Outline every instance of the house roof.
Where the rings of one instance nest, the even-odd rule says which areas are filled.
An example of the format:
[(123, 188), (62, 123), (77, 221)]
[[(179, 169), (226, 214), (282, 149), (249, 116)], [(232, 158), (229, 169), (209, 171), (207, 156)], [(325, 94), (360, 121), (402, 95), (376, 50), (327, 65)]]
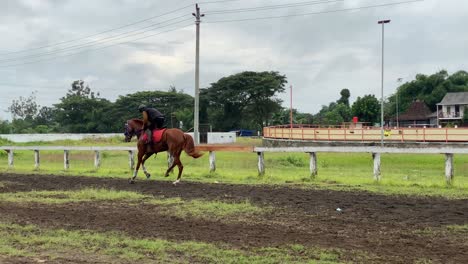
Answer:
[(468, 105), (468, 92), (457, 92), (455, 93), (447, 93), (440, 103), (436, 104), (439, 105)]
[(399, 120), (403, 121), (416, 120), (425, 120), (429, 119), (432, 112), (424, 102), (422, 101), (417, 100), (417, 101), (412, 102), (407, 111), (399, 116)]

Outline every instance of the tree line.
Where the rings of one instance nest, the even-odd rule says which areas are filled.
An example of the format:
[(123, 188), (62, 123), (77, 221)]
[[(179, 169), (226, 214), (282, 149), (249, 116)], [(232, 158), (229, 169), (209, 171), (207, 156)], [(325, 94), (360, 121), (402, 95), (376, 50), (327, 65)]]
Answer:
[[(35, 94), (14, 100), (8, 110), (12, 115), (12, 121), (0, 121), (0, 133), (95, 133), (122, 132), (126, 120), (140, 116), (138, 106), (142, 104), (154, 107), (166, 115), (167, 126), (180, 128), (187, 132), (193, 129), (194, 98), (173, 86), (166, 91), (142, 91), (120, 96), (113, 102), (103, 98), (81, 79), (73, 82), (66, 93), (57, 104), (42, 107), (37, 104)], [(282, 100), (278, 98), (279, 94), (285, 92), (286, 76), (274, 71), (256, 72), (247, 71), (222, 78), (208, 87), (200, 90), (200, 126), (208, 125), (215, 131), (228, 131), (242, 128), (261, 131), (264, 126), (289, 124), (289, 109), (282, 107)], [(415, 80), (403, 84), (397, 88), (395, 93), (386, 99), (384, 105), (385, 120), (396, 115), (396, 101), (399, 100), (400, 113), (404, 112), (416, 98), (423, 101), (435, 112), (436, 104), (440, 102), (447, 92), (457, 92), (468, 91), (468, 72), (460, 71), (450, 75), (444, 70), (431, 75), (417, 74)], [(302, 113), (293, 108), (293, 123), (298, 124), (337, 125), (351, 121), (355, 115), (361, 122), (378, 123), (380, 119), (380, 102), (373, 94), (363, 95), (350, 104), (351, 92), (347, 89), (342, 89), (336, 101), (323, 106), (316, 114)]]

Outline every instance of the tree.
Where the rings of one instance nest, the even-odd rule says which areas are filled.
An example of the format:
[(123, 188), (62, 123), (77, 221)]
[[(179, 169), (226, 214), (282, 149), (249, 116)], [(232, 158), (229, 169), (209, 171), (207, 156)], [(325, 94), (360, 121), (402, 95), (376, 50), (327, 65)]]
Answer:
[(380, 107), (380, 103), (374, 95), (366, 95), (363, 97), (358, 97), (357, 99), (352, 106), (352, 111), (353, 115), (358, 117), (362, 122), (369, 122), (373, 124), (374, 123), (379, 122)]
[(208, 88), (202, 89), (202, 93), (208, 105), (208, 118), (215, 128), (224, 131), (242, 127), (260, 129), (271, 120), (273, 113), (281, 110), (281, 100), (275, 97), (278, 93), (285, 92), (286, 77), (276, 72), (257, 72), (245, 71), (237, 74), (222, 78)]
[(450, 76), (446, 70), (443, 70), (429, 76), (422, 74), (417, 74), (414, 81), (404, 83), (396, 89), (397, 92), (388, 98), (388, 105), (385, 110), (386, 117), (396, 116), (396, 103), (398, 99), (400, 113), (405, 112), (413, 101), (417, 99), (425, 102), (432, 111), (436, 111), (436, 104), (439, 103), (448, 92), (464, 92), (468, 91), (468, 73), (465, 71), (458, 71), (451, 75)]
[(142, 104), (152, 107), (154, 107), (166, 116), (167, 124), (170, 127), (179, 127), (179, 121), (183, 122), (185, 128), (190, 129), (193, 125), (193, 105), (194, 101), (193, 97), (180, 91), (178, 93), (175, 89), (169, 92), (161, 91), (146, 91), (120, 96), (116, 101), (110, 114), (112, 118), (115, 122), (114, 129), (120, 131), (123, 126), (125, 121), (132, 118), (141, 118), (141, 115), (138, 111), (138, 106)]
[(343, 104), (349, 107), (349, 105), (350, 91), (347, 89), (342, 89), (340, 93), (341, 97), (340, 98), (337, 102), (339, 104)]
[(349, 122), (352, 116), (352, 112), (349, 105), (350, 91), (347, 89), (342, 89), (340, 93), (341, 98), (334, 102), (331, 103), (327, 106), (323, 105), (321, 110), (314, 117), (314, 124), (321, 125), (340, 125), (344, 122)]
[(11, 123), (5, 120), (0, 120), (0, 134), (10, 134), (12, 130), (12, 128)]
[(36, 103), (36, 99), (35, 92), (34, 92), (28, 97), (24, 97), (20, 96), (19, 99), (13, 101), (11, 105), (8, 109), (11, 112), (13, 119), (18, 119), (27, 120), (30, 122), (35, 118), (38, 112), (38, 108), (41, 107)]
[[(86, 83), (82, 80), (75, 80), (71, 85), (71, 89), (68, 90), (67, 95), (68, 96), (72, 96), (74, 95), (85, 98), (89, 98), (94, 99), (95, 97), (95, 93), (91, 91), (91, 89), (88, 84), (84, 84)], [(98, 94), (97, 92), (97, 96), (100, 96), (99, 92)]]
[[(87, 133), (94, 133), (111, 132), (114, 120), (110, 118), (109, 114), (112, 104), (111, 102), (105, 99), (96, 97), (89, 87), (84, 85), (83, 81), (75, 81), (65, 97), (61, 98), (61, 102), (55, 105), (56, 110), (55, 114), (55, 119), (59, 125), (58, 130), (62, 132)], [(44, 111), (45, 118), (47, 118), (47, 108)]]

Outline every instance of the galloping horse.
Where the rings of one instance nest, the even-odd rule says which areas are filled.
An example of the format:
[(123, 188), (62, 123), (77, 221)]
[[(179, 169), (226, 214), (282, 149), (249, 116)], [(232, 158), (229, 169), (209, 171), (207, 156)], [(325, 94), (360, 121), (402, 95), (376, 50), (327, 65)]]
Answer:
[(165, 177), (169, 176), (169, 173), (177, 164), (178, 168), (178, 176), (174, 184), (174, 185), (180, 182), (181, 175), (183, 170), (183, 166), (180, 160), (180, 156), (183, 149), (190, 157), (199, 158), (204, 154), (196, 151), (193, 139), (190, 135), (186, 134), (181, 130), (176, 128), (166, 129), (163, 134), (161, 140), (158, 142), (154, 142), (151, 144), (146, 144), (141, 136), (143, 131), (143, 121), (140, 119), (130, 119), (125, 125), (125, 141), (129, 143), (133, 136), (136, 136), (138, 140), (137, 146), (138, 150), (138, 161), (132, 178), (128, 179), (130, 183), (134, 183), (140, 166), (141, 165), (147, 178), (151, 177), (144, 165), (145, 161), (151, 156), (156, 153), (166, 151), (173, 157), (173, 161), (165, 173)]

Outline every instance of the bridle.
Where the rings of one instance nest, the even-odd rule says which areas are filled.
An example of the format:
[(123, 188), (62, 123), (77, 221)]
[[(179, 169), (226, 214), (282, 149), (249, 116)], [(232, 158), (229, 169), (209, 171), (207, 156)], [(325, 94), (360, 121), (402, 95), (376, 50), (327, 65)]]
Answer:
[(143, 129), (134, 130), (129, 124), (128, 121), (125, 124), (125, 131), (124, 133), (126, 140), (130, 141), (131, 139), (134, 135), (138, 138), (139, 138)]

